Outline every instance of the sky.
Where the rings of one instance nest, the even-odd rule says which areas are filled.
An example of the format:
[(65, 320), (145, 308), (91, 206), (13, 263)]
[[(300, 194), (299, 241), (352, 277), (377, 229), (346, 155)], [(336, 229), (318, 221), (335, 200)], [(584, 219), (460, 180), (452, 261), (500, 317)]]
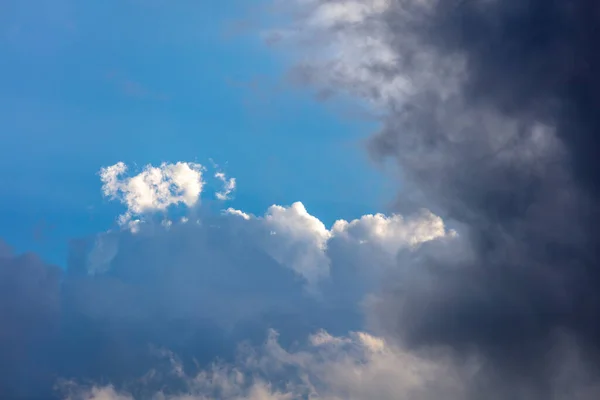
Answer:
[(58, 1), (3, 1), (0, 47), (2, 51), (2, 85), (0, 120), (3, 132), (0, 159), (3, 172), (0, 211), (2, 215), (1, 233), (18, 251), (35, 250), (52, 262), (65, 267), (68, 239), (111, 227), (115, 210), (102, 199), (97, 174), (100, 168), (120, 161), (141, 166), (166, 162), (189, 161), (209, 165), (216, 163), (237, 179), (241, 187), (231, 204), (258, 214), (274, 203), (289, 204), (300, 199), (329, 225), (339, 218), (355, 218), (367, 212), (376, 212), (393, 198), (361, 149), (361, 141), (377, 124), (365, 116), (350, 121), (342, 117), (346, 105), (324, 107), (314, 95), (285, 77), (284, 54), (271, 51), (257, 24), (270, 20), (268, 3), (187, 1), (108, 1), (94, 6), (71, 0)]
[(9, 400), (373, 400), (572, 400), (600, 399), (600, 216), (599, 113), (600, 103), (599, 8), (596, 1), (498, 0), (465, 1), (381, 0), (148, 1), (10, 0), (0, 3), (0, 396)]

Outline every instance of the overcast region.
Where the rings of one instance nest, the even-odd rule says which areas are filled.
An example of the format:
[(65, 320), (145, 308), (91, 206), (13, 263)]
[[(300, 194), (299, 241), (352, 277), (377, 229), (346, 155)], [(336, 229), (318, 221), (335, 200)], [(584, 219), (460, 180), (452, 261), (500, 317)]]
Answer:
[[(294, 0), (275, 3), (281, 25), (262, 32), (269, 45), (293, 60), (289, 73), (293, 80), (313, 88), (319, 98), (353, 97), (380, 119), (380, 129), (369, 139), (367, 149), (377, 163), (392, 160), (400, 178), (395, 213), (368, 215), (327, 226), (300, 202), (272, 206), (257, 216), (226, 204), (244, 185), (220, 170), (185, 161), (134, 169), (120, 163), (100, 168), (98, 192), (124, 207), (115, 229), (72, 241), (67, 270), (48, 265), (32, 254), (16, 255), (0, 242), (0, 392), (6, 398), (90, 400), (154, 399), (158, 400), (385, 399), (430, 400), (445, 399), (590, 400), (600, 398), (600, 298), (598, 184), (599, 77), (600, 4), (591, 0)], [(218, 214), (201, 202), (208, 198), (223, 206)]]
[(377, 301), (378, 320), (387, 337), (417, 352), (440, 346), (455, 352), (456, 361), (473, 355), (482, 361), (480, 371), (468, 386), (467, 397), (540, 399), (595, 398), (600, 395), (594, 387), (599, 366), (600, 314), (597, 215), (599, 102), (598, 51), (600, 9), (596, 1), (515, 1), (308, 0), (287, 7), (292, 25), (266, 34), (275, 43), (303, 49), (291, 76), (323, 93), (357, 96), (381, 115), (382, 129), (369, 141), (369, 149), (375, 160), (395, 160), (404, 186), (396, 205), (401, 211), (424, 205), (461, 227), (462, 246), (441, 251), (435, 246), (423, 246), (400, 263)]

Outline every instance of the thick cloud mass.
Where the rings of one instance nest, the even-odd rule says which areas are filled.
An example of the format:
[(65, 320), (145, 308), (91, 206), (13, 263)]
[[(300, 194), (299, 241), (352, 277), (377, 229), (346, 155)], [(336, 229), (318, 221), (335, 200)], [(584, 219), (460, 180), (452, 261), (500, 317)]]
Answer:
[[(403, 251), (411, 252), (431, 240), (456, 240), (456, 234), (446, 229), (442, 219), (425, 210), (406, 218), (401, 216), (367, 215), (352, 221), (338, 221), (329, 229), (299, 202), (286, 207), (274, 205), (262, 216), (249, 215), (231, 208), (219, 214), (203, 208), (190, 209), (180, 221), (171, 221), (169, 204), (177, 206), (177, 188), (193, 187), (194, 201), (198, 203), (202, 190), (198, 174), (180, 164), (147, 167), (138, 175), (126, 177), (124, 165), (119, 163), (119, 179), (103, 179), (106, 197), (116, 192), (106, 190), (107, 181), (120, 192), (115, 199), (123, 203), (131, 217), (120, 229), (73, 241), (67, 271), (47, 265), (33, 255), (14, 256), (5, 245), (0, 248), (0, 397), (8, 399), (71, 399), (182, 398), (294, 398), (310, 389), (301, 379), (302, 374), (320, 374), (322, 360), (312, 351), (304, 355), (291, 355), (281, 371), (248, 364), (256, 358), (242, 359), (236, 347), (244, 342), (248, 351), (259, 351), (270, 330), (279, 332), (278, 339), (269, 341), (280, 356), (323, 328), (336, 337), (364, 327), (363, 300), (370, 293), (374, 293), (384, 272), (395, 267), (395, 255)], [(362, 353), (345, 354), (348, 346), (335, 350), (350, 363), (360, 363)], [(166, 179), (176, 181), (177, 171), (188, 174), (181, 185), (164, 183)], [(240, 368), (248, 376), (246, 381), (230, 380)], [(283, 382), (294, 380), (296, 386), (288, 389)], [(252, 381), (254, 374), (261, 374), (261, 381)], [(324, 393), (331, 389), (325, 385), (318, 391)], [(151, 212), (164, 213), (156, 219)], [(302, 358), (313, 360), (307, 366)], [(220, 365), (226, 370), (212, 370)]]
[[(557, 356), (556, 347), (568, 336), (570, 349), (584, 349), (583, 374), (594, 377), (600, 362), (600, 277), (597, 203), (599, 194), (598, 135), (600, 131), (600, 58), (597, 48), (600, 38), (600, 5), (597, 1), (497, 0), (448, 1), (434, 0), (316, 0), (295, 2), (295, 25), (276, 36), (300, 43), (309, 42), (297, 75), (324, 92), (352, 93), (366, 99), (382, 116), (383, 128), (368, 144), (375, 158), (397, 160), (405, 185), (398, 206), (419, 203), (460, 224), (461, 246), (451, 249), (432, 243), (399, 260), (401, 265), (376, 303), (383, 329), (415, 350), (441, 345), (464, 355), (476, 353), (485, 360), (481, 379), (472, 386), (472, 398), (491, 398), (480, 390), (493, 388), (500, 398), (575, 398), (574, 391), (558, 392), (549, 384), (557, 379), (557, 369), (566, 356)], [(573, 390), (584, 383), (572, 383)]]

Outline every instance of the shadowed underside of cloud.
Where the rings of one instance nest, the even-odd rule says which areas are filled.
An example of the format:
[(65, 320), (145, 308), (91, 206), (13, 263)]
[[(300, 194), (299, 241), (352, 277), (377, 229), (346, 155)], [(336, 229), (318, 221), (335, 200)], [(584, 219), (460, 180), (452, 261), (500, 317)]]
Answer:
[[(558, 342), (586, 350), (579, 372), (582, 388), (586, 379), (598, 379), (597, 371), (600, 364), (600, 277), (597, 203), (599, 192), (598, 160), (600, 121), (600, 57), (596, 47), (600, 39), (600, 5), (597, 1), (497, 0), (448, 1), (434, 0), (313, 0), (292, 2), (293, 25), (276, 32), (277, 37), (302, 49), (302, 58), (293, 74), (323, 92), (349, 93), (362, 98), (382, 116), (382, 130), (368, 142), (374, 158), (396, 160), (405, 186), (398, 207), (421, 204), (462, 226), (459, 252), (432, 243), (401, 259), (399, 268), (386, 280), (387, 287), (376, 301), (380, 323), (390, 336), (413, 349), (444, 346), (463, 356), (474, 354), (482, 356), (486, 379), (471, 387), (473, 399), (490, 398), (487, 388), (502, 398), (546, 399), (551, 398), (575, 398), (573, 392), (556, 392), (551, 382), (556, 380), (556, 369), (564, 359), (553, 350)], [(598, 391), (588, 393), (586, 399), (600, 396)]]
[[(127, 207), (118, 229), (73, 241), (67, 271), (52, 267), (30, 255), (13, 256), (7, 249), (0, 253), (1, 286), (0, 297), (0, 359), (4, 360), (0, 391), (4, 398), (74, 398), (95, 399), (146, 398), (292, 398), (311, 389), (309, 383), (302, 381), (302, 374), (319, 374), (320, 352), (294, 353), (309, 335), (324, 329), (334, 335), (348, 335), (348, 331), (364, 329), (364, 301), (369, 293), (375, 292), (386, 269), (395, 268), (395, 257), (401, 252), (412, 252), (428, 241), (455, 242), (457, 233), (447, 230), (440, 218), (424, 210), (406, 218), (399, 215), (366, 215), (354, 221), (338, 221), (329, 229), (300, 203), (270, 207), (264, 216), (253, 216), (232, 208), (217, 214), (198, 206), (205, 186), (199, 165), (183, 163), (144, 167), (139, 173), (129, 176), (123, 163), (101, 170), (104, 194)], [(247, 351), (264, 351), (261, 346), (270, 330), (278, 331), (278, 339), (268, 340), (269, 357), (284, 357), (280, 371)], [(321, 339), (348, 344), (330, 362), (337, 362), (337, 357), (349, 357), (347, 363), (360, 363), (361, 357), (344, 354), (359, 337), (338, 339), (322, 334)], [(180, 211), (181, 202), (186, 210), (183, 217), (173, 218)], [(235, 349), (244, 342), (246, 354)], [(294, 379), (294, 388), (282, 384)], [(217, 176), (219, 183), (231, 181)]]

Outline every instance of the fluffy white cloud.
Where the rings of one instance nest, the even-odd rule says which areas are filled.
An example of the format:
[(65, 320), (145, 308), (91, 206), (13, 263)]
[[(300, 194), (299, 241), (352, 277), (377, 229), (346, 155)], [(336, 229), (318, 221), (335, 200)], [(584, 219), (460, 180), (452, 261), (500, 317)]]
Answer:
[[(382, 214), (365, 215), (353, 221), (337, 220), (330, 230), (317, 218), (309, 213), (301, 202), (297, 202), (288, 207), (276, 205), (271, 206), (263, 217), (253, 217), (239, 210), (228, 209), (225, 214), (249, 222), (244, 226), (251, 230), (246, 232), (249, 238), (263, 238), (259, 243), (270, 255), (282, 265), (291, 269), (304, 278), (313, 292), (320, 282), (329, 276), (332, 263), (349, 256), (335, 249), (330, 249), (328, 245), (331, 241), (346, 242), (345, 251), (355, 254), (383, 250), (390, 262), (394, 260), (399, 251), (416, 247), (421, 244), (436, 239), (455, 236), (455, 232), (446, 230), (443, 220), (426, 210), (408, 218), (396, 214), (389, 217)], [(362, 268), (368, 268), (374, 273), (376, 268), (372, 268), (366, 264)]]
[(342, 236), (359, 244), (369, 243), (382, 248), (390, 254), (395, 255), (402, 249), (408, 247), (414, 247), (420, 244), (446, 236), (456, 236), (456, 231), (447, 231), (443, 221), (440, 217), (435, 215), (428, 210), (422, 210), (419, 214), (406, 218), (401, 215), (395, 214), (389, 217), (382, 214), (368, 215), (363, 216), (359, 219), (348, 222), (344, 220), (337, 220), (332, 229), (332, 235)]
[(262, 221), (271, 234), (266, 245), (269, 252), (278, 262), (287, 265), (306, 279), (309, 283), (313, 284), (329, 274), (329, 261), (325, 252), (327, 241), (330, 237), (330, 232), (319, 219), (309, 214), (301, 202), (296, 202), (289, 207), (271, 206)]
[(183, 204), (189, 207), (194, 206), (198, 201), (204, 185), (202, 174), (203, 168), (200, 164), (183, 162), (179, 162), (174, 164), (164, 163), (157, 167), (148, 165), (138, 174), (132, 177), (125, 177), (128, 168), (122, 161), (114, 165), (100, 169), (100, 176), (103, 183), (102, 189), (105, 196), (121, 201), (128, 209), (119, 219), (120, 224), (136, 223), (131, 219), (149, 212), (166, 211), (168, 207), (178, 204)]
[[(119, 224), (127, 227), (134, 233), (139, 232), (140, 226), (144, 221), (144, 216), (155, 212), (166, 213), (171, 206), (182, 205), (189, 208), (199, 203), (204, 188), (206, 184), (203, 174), (206, 170), (204, 166), (191, 162), (163, 163), (157, 167), (150, 165), (145, 166), (138, 174), (131, 176), (126, 176), (128, 168), (123, 162), (119, 162), (114, 165), (102, 168), (100, 173), (103, 195), (111, 199), (120, 201), (128, 209), (119, 218)], [(236, 187), (236, 179), (232, 177), (227, 177), (224, 172), (218, 171), (214, 173), (214, 178), (222, 185), (221, 189), (215, 192), (215, 197), (222, 201), (229, 200)], [(164, 227), (169, 227), (173, 223), (166, 217), (163, 221)], [(214, 167), (218, 169), (216, 163)]]

